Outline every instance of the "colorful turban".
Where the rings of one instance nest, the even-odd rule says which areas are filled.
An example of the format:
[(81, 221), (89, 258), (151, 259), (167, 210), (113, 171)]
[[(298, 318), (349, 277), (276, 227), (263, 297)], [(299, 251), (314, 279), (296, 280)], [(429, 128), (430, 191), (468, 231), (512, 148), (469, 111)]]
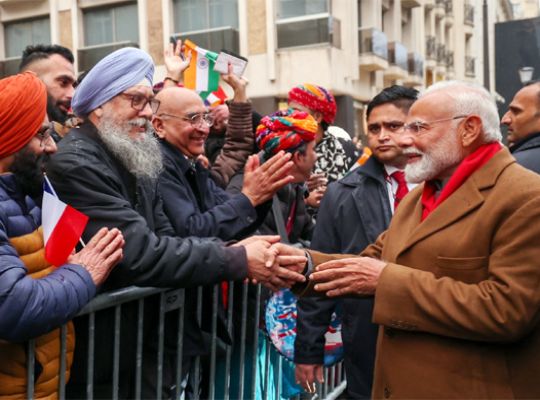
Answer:
[(288, 103), (295, 102), (313, 111), (321, 112), (324, 121), (329, 124), (333, 123), (337, 109), (335, 98), (328, 90), (320, 86), (306, 83), (307, 84), (299, 85), (290, 90), (288, 94)]
[(110, 54), (97, 63), (87, 74), (80, 84), (76, 89), (71, 103), (73, 111), (77, 116), (85, 116), (117, 95), (134, 86), (146, 82), (151, 88), (154, 71), (154, 66), (152, 58), (145, 52), (137, 48), (127, 47), (118, 50)]
[(16, 75), (0, 80), (0, 159), (16, 153), (20, 150), (36, 135), (44, 120), (46, 112), (47, 96), (46, 88), (43, 82), (32, 72), (24, 72), (24, 73)]
[(284, 111), (279, 111), (269, 116), (263, 117), (256, 131), (256, 142), (259, 148), (264, 151), (266, 158), (282, 150), (290, 152), (294, 152), (299, 147), (303, 144), (313, 141), (317, 132), (318, 124), (310, 114), (305, 112), (289, 109)]

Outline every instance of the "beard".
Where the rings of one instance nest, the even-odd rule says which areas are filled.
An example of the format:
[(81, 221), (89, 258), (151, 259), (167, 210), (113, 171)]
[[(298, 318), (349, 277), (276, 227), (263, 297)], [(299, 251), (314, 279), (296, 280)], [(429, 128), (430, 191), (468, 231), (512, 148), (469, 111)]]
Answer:
[[(125, 123), (116, 123), (112, 118), (108, 118), (104, 116), (101, 120), (97, 127), (99, 135), (102, 140), (110, 152), (114, 154), (126, 169), (137, 178), (147, 178), (156, 179), (159, 175), (162, 169), (162, 161), (161, 152), (158, 140), (154, 135), (152, 126), (149, 121), (143, 118), (139, 118), (128, 121)], [(145, 131), (143, 137), (139, 139), (131, 139), (127, 133), (133, 125), (140, 126), (145, 126)]]
[(49, 94), (47, 97), (47, 114), (50, 121), (55, 121), (64, 124), (66, 120), (67, 120), (69, 116), (67, 112), (62, 111), (59, 107), (60, 104), (68, 108), (70, 107), (70, 102), (62, 101), (57, 101), (53, 99)]
[(434, 143), (428, 152), (423, 152), (413, 147), (404, 149), (403, 154), (413, 154), (421, 156), (420, 160), (411, 164), (407, 164), (405, 168), (405, 174), (407, 182), (415, 183), (419, 183), (437, 178), (439, 174), (448, 169), (459, 164), (463, 158), (461, 153), (458, 149), (458, 138), (452, 131)]
[(35, 200), (37, 200), (42, 196), (43, 190), (43, 176), (44, 166), (49, 156), (45, 153), (37, 155), (27, 148), (25, 147), (15, 155), (14, 161), (9, 168), (9, 171), (13, 173), (15, 180), (24, 194), (29, 196)]

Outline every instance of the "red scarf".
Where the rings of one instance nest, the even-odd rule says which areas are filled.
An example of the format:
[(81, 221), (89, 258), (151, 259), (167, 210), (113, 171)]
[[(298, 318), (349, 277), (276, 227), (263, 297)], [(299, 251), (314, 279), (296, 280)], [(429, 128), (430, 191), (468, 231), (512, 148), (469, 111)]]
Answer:
[(447, 198), (452, 194), (477, 170), (485, 164), (502, 148), (501, 144), (497, 142), (493, 142), (481, 146), (475, 151), (466, 157), (459, 165), (446, 184), (437, 198), (435, 196), (437, 188), (433, 181), (427, 181), (424, 186), (421, 200), (423, 208), (422, 217), (422, 221), (437, 207)]

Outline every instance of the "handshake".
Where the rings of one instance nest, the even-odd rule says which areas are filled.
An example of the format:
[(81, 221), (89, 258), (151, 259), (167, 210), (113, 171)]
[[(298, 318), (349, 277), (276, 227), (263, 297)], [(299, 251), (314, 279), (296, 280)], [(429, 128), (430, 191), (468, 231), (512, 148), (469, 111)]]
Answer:
[(345, 254), (326, 256), (325, 261), (315, 266), (312, 272), (307, 270), (307, 259), (305, 250), (279, 243), (279, 236), (253, 236), (234, 245), (245, 246), (248, 266), (248, 278), (254, 283), (258, 282), (275, 291), (281, 288), (291, 288), (294, 284), (305, 282), (308, 276), (310, 281), (309, 290), (301, 295), (324, 295), (329, 297), (352, 296), (370, 296), (374, 295), (380, 276), (387, 263), (379, 259)]
[(279, 243), (280, 237), (276, 236), (253, 236), (234, 244), (233, 246), (243, 246), (246, 251), (246, 256), (248, 267), (248, 274), (247, 278), (253, 283), (260, 283), (272, 290), (276, 291), (282, 288), (291, 288), (294, 284), (305, 282), (306, 278), (303, 273), (305, 270), (307, 262), (307, 258), (303, 250)]

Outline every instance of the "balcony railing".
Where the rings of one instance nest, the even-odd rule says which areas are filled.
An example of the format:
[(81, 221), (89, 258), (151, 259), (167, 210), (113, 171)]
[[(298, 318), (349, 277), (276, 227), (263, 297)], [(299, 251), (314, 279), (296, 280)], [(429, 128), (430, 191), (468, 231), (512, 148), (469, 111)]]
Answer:
[(475, 58), (470, 56), (466, 56), (465, 59), (465, 75), (468, 77), (475, 77)]
[(359, 38), (359, 54), (372, 54), (382, 58), (385, 60), (388, 60), (388, 43), (386, 35), (381, 31), (374, 28), (362, 28), (358, 30)]
[(408, 54), (408, 71), (410, 75), (413, 75), (419, 77), (423, 77), (424, 60), (423, 59), (420, 54), (416, 53), (417, 52), (412, 52)]
[(454, 69), (454, 52), (449, 50), (446, 53), (446, 65), (449, 71), (453, 71)]
[(401, 4), (403, 8), (413, 8), (418, 7), (422, 5), (422, 2), (419, 0), (401, 0)]
[(402, 44), (398, 42), (390, 42), (388, 45), (388, 60), (391, 65), (394, 65), (406, 71), (408, 70), (408, 59), (407, 48)]
[(327, 13), (284, 19), (276, 21), (277, 31), (277, 38), (278, 48), (285, 48), (308, 45), (328, 43), (337, 48), (341, 48), (341, 27), (340, 20), (331, 16)]
[(465, 4), (464, 2), (464, 22), (465, 24), (470, 26), (474, 26), (474, 6), (470, 3), (466, 2)]
[(436, 60), (437, 55), (436, 50), (437, 52), (436, 42), (436, 38), (433, 36), (428, 36), (426, 39), (426, 58), (429, 60)]
[(238, 54), (239, 52), (239, 34), (237, 29), (228, 26), (226, 27), (222, 27), (210, 29), (186, 32), (176, 33), (171, 36), (177, 39), (183, 40), (188, 39), (195, 43), (202, 48), (217, 52), (218, 52), (224, 49), (229, 50)]
[(437, 44), (437, 60), (438, 64), (445, 65), (446, 65), (447, 62), (446, 57), (446, 49), (444, 44)]

